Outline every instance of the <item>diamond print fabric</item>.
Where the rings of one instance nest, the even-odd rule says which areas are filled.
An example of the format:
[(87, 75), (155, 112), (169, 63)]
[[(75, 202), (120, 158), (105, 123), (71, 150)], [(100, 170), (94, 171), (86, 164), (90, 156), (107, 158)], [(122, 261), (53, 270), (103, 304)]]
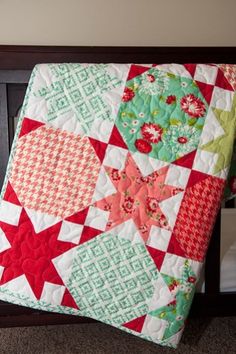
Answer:
[(118, 237), (114, 237), (108, 233), (104, 233), (99, 239), (95, 238), (77, 249), (77, 253), (74, 259), (71, 276), (68, 281), (67, 285), (73, 296), (80, 305), (81, 309), (86, 308), (91, 317), (98, 317), (102, 320), (108, 318), (113, 323), (121, 325), (136, 317), (146, 314), (148, 311), (148, 304), (154, 292), (153, 282), (158, 278), (159, 274), (154, 262), (150, 257), (144, 245), (139, 243), (132, 245), (131, 241)]
[(139, 65), (129, 64), (44, 64), (34, 67), (17, 130), (1, 195), (0, 216), (0, 300), (48, 311), (91, 317), (142, 338), (165, 346), (176, 347), (181, 337), (208, 246), (215, 219), (221, 200), (232, 154), (236, 123), (235, 67), (226, 65), (188, 64)]

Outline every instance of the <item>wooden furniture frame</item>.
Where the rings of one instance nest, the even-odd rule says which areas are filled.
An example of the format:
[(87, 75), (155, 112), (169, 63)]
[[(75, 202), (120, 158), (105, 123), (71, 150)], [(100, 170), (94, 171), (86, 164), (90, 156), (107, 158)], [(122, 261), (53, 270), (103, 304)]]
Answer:
[[(57, 47), (35, 46), (0, 46), (0, 184), (2, 184), (4, 177), (14, 132), (13, 125), (13, 119), (21, 106), (31, 72), (35, 64), (42, 63), (60, 63), (64, 62), (97, 63), (172, 63), (236, 63), (236, 47)], [(221, 316), (236, 315), (236, 293), (220, 293), (220, 242), (221, 222), (219, 213), (216, 221), (205, 264), (205, 293), (199, 293), (195, 295), (190, 316)], [(81, 317), (50, 313), (11, 304), (0, 302), (0, 327), (17, 326), (40, 325), (67, 323), (92, 322), (93, 320)], [(228, 202), (225, 207), (233, 207), (233, 202)]]

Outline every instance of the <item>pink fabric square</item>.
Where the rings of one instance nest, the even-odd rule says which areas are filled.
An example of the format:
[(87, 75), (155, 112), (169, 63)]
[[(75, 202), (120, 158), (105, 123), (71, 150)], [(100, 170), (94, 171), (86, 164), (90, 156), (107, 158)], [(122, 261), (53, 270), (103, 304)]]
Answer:
[(64, 218), (84, 208), (90, 204), (94, 190), (100, 166), (100, 162), (88, 138), (77, 136), (71, 133), (43, 125), (37, 129), (21, 137), (18, 142), (10, 177), (10, 181), (23, 207), (25, 207)]

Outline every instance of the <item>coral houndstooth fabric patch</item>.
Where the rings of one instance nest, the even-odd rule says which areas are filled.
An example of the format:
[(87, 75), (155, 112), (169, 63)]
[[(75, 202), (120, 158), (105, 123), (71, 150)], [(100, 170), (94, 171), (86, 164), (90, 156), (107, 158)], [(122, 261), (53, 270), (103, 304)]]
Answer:
[(19, 121), (1, 196), (0, 211), (0, 300), (44, 310), (93, 318), (140, 337), (165, 346), (177, 347), (191, 304), (225, 186), (231, 159), (236, 125), (235, 67), (226, 65), (186, 64), (140, 65), (114, 64), (40, 64), (33, 70)]

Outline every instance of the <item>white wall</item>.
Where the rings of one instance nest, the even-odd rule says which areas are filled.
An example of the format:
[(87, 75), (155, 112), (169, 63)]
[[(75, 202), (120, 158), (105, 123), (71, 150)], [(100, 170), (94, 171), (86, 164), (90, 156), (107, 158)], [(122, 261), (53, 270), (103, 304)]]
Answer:
[(51, 45), (138, 45), (142, 46), (151, 45), (171, 45), (204, 46), (215, 45), (219, 46), (236, 45), (236, 0), (129, 0), (49, 0), (0, 0), (0, 44)]
[(221, 291), (236, 291), (236, 225), (235, 221), (236, 217), (236, 209), (222, 209), (222, 226), (221, 230), (222, 234), (221, 245)]

